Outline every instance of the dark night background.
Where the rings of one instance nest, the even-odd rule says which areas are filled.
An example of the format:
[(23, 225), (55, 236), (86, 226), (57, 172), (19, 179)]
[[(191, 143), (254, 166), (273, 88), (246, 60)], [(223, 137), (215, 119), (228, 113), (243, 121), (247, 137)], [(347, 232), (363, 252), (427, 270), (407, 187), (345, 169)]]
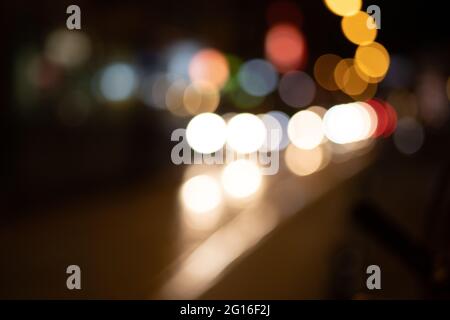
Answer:
[[(251, 0), (167, 1), (76, 1), (82, 12), (82, 30), (92, 39), (92, 54), (87, 64), (81, 69), (64, 76), (64, 81), (54, 90), (34, 100), (31, 109), (22, 108), (23, 101), (17, 91), (17, 65), (23, 48), (42, 50), (47, 35), (53, 30), (65, 27), (67, 1), (2, 1), (3, 102), (0, 108), (1, 129), (0, 228), (0, 298), (152, 298), (166, 277), (164, 270), (179, 258), (172, 240), (177, 235), (175, 226), (176, 192), (182, 178), (182, 168), (174, 166), (170, 160), (170, 133), (174, 128), (185, 126), (187, 121), (148, 107), (139, 100), (128, 102), (125, 108), (116, 111), (92, 98), (93, 111), (82, 125), (67, 127), (58, 122), (55, 109), (73, 87), (89, 90), (88, 76), (113, 58), (129, 57), (147, 70), (152, 70), (160, 59), (158, 53), (174, 41), (186, 38), (195, 39), (220, 50), (236, 54), (244, 60), (264, 56), (264, 36), (268, 28), (266, 10), (271, 1)], [(200, 298), (273, 298), (277, 299), (328, 298), (423, 298), (448, 297), (449, 219), (449, 151), (450, 126), (448, 120), (438, 127), (425, 127), (426, 141), (420, 152), (411, 156), (400, 155), (390, 138), (380, 141), (369, 164), (364, 170), (333, 188), (306, 207), (304, 216), (292, 216), (290, 223), (280, 224), (260, 246), (240, 260)], [(405, 57), (413, 63), (409, 90), (416, 91), (416, 82), (427, 69), (449, 78), (449, 53), (448, 12), (443, 1), (363, 1), (363, 8), (375, 3), (381, 7), (382, 27), (376, 39), (394, 55)], [(333, 15), (320, 0), (297, 0), (302, 16), (300, 25), (308, 44), (308, 62), (304, 70), (311, 75), (316, 58), (325, 53), (335, 53), (343, 57), (353, 56), (355, 46), (346, 40), (340, 29), (340, 17)], [(365, 275), (361, 268), (371, 263), (383, 265), (383, 291), (371, 294), (362, 289)], [(83, 271), (83, 289), (80, 293), (65, 290), (65, 266), (78, 261)], [(266, 112), (275, 107), (291, 115), (295, 112), (274, 93), (252, 112)], [(236, 111), (226, 100), (221, 102), (218, 112)], [(318, 94), (313, 102), (324, 105), (330, 101), (328, 96)], [(381, 84), (377, 96), (386, 99), (390, 89)], [(248, 284), (242, 288), (236, 287), (244, 281)], [(310, 256), (325, 256), (322, 261)], [(317, 241), (316, 237), (329, 240)]]

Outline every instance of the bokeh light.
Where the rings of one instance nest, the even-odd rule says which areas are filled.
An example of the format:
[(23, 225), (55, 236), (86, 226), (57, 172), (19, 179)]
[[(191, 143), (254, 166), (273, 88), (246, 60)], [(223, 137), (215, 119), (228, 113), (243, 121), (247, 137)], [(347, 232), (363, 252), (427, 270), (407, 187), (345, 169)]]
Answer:
[[(51, 62), (43, 57), (39, 55), (33, 55), (27, 63), (25, 73), (25, 78), (26, 84), (30, 85), (29, 89), (32, 93), (35, 89), (42, 90), (52, 90), (56, 89), (61, 82), (63, 78), (63, 71), (62, 67), (56, 64)], [(33, 94), (28, 94), (20, 97), (21, 100), (25, 100), (30, 99)]]
[(347, 69), (344, 74), (343, 84), (343, 88), (342, 90), (347, 94), (351, 96), (359, 95), (363, 93), (369, 84), (359, 76), (354, 65), (353, 65), (348, 68)]
[(336, 105), (329, 109), (325, 115), (323, 121), (323, 127), (326, 137), (331, 141), (338, 144), (344, 144), (356, 142), (368, 138), (372, 127), (370, 115), (366, 109), (357, 103), (348, 103), (350, 104)]
[(388, 52), (383, 45), (376, 42), (374, 42), (367, 45), (359, 46), (356, 51), (355, 58), (355, 63), (361, 72), (370, 77), (376, 78), (385, 76), (389, 68), (390, 62), (390, 57)]
[(238, 79), (241, 86), (244, 91), (251, 95), (260, 97), (268, 94), (275, 90), (277, 83), (278, 79), (276, 71), (272, 64), (264, 60), (260, 59), (253, 59), (243, 64), (240, 69), (238, 75)]
[(304, 72), (300, 71), (293, 71), (285, 74), (282, 78), (279, 85), (279, 94), (282, 100), (289, 106), (297, 108), (301, 108), (306, 106), (310, 104), (313, 100), (315, 96), (316, 92), (316, 87), (314, 82), (308, 74)]
[(319, 145), (322, 141), (324, 136), (322, 126), (322, 120), (320, 116), (313, 112), (308, 110), (304, 110), (297, 113), (290, 119), (288, 127), (288, 135), (290, 140), (292, 144), (299, 148), (308, 150), (313, 149)]
[(263, 144), (260, 149), (261, 151), (266, 152), (272, 151), (279, 150), (283, 135), (283, 130), (282, 126), (278, 120), (274, 116), (270, 114), (263, 114), (258, 116), (265, 125), (266, 131), (266, 136)]
[(225, 121), (219, 116), (213, 113), (203, 113), (192, 118), (187, 127), (186, 134), (187, 141), (191, 148), (200, 153), (209, 154), (217, 151), (221, 149), (226, 142), (227, 128)]
[(327, 111), (327, 109), (321, 106), (311, 106), (306, 109), (308, 111), (310, 111), (318, 115), (322, 120), (322, 135), (323, 137), (321, 142), (322, 144), (328, 141), (323, 131), (323, 118), (325, 115)]
[(229, 75), (228, 80), (222, 90), (225, 93), (232, 93), (239, 88), (238, 76), (238, 72), (243, 62), (241, 58), (232, 54), (227, 54), (226, 57), (228, 63), (229, 69)]
[(215, 179), (207, 175), (199, 175), (190, 179), (183, 184), (181, 188), (181, 200), (183, 205), (189, 210), (195, 213), (204, 214), (217, 208), (220, 204), (222, 200), (222, 196), (219, 183)]
[(167, 69), (168, 73), (177, 75), (178, 76), (187, 77), (189, 74), (189, 64), (196, 53), (201, 50), (200, 44), (195, 41), (191, 40), (183, 40), (173, 44), (166, 50), (165, 54), (165, 58), (167, 62)]
[(284, 23), (273, 26), (267, 33), (265, 41), (265, 49), (267, 58), (276, 68), (281, 73), (297, 69), (304, 65), (306, 56), (306, 43), (303, 34), (293, 25)]
[(335, 82), (339, 89), (356, 100), (366, 100), (372, 98), (376, 94), (377, 86), (376, 84), (369, 83), (370, 77), (359, 72), (357, 67), (354, 63), (354, 59), (344, 59), (339, 61), (334, 71), (334, 78)]
[[(359, 77), (365, 81), (370, 84), (375, 84), (379, 83), (385, 79), (386, 74), (382, 76), (378, 77), (373, 77), (369, 76), (361, 70), (357, 64), (353, 63), (353, 67), (354, 67), (356, 72)], [(353, 62), (355, 62), (354, 59)]]
[(257, 165), (249, 160), (242, 159), (240, 160), (234, 161), (228, 164), (224, 169), (221, 176), (221, 182), (227, 194), (234, 198), (239, 199), (247, 198), (255, 194), (260, 189), (262, 182), (262, 175)]
[(377, 118), (377, 128), (372, 136), (377, 137), (381, 136), (386, 137), (390, 136), (394, 131), (396, 127), (397, 123), (397, 116), (396, 112), (393, 107), (389, 104), (379, 99), (371, 99), (366, 102), (372, 107), (372, 109), (376, 112)]
[(371, 19), (375, 23), (374, 19), (365, 12), (360, 11), (353, 15), (343, 17), (341, 24), (342, 31), (348, 40), (355, 44), (360, 45), (366, 45), (372, 43), (375, 39), (377, 35), (377, 28), (368, 28), (368, 20)]
[(319, 146), (313, 149), (309, 150), (300, 149), (295, 146), (291, 144), (288, 147), (285, 154), (285, 161), (286, 165), (291, 172), (296, 175), (301, 176), (305, 176), (310, 175), (314, 173), (323, 168), (324, 155), (323, 148)]
[(178, 78), (170, 84), (166, 92), (165, 99), (166, 108), (175, 116), (184, 117), (189, 115), (188, 111), (185, 109), (184, 102), (184, 95), (185, 91), (189, 84), (189, 82), (183, 78)]
[(398, 117), (395, 109), (387, 102), (386, 101), (382, 101), (383, 104), (387, 113), (389, 122), (387, 127), (383, 135), (384, 137), (388, 137), (394, 133), (397, 127), (398, 119)]
[(374, 137), (376, 131), (378, 127), (378, 119), (377, 114), (373, 107), (369, 104), (368, 103), (359, 101), (360, 102), (354, 102), (359, 106), (365, 110), (365, 114), (363, 111), (363, 116), (364, 116), (366, 120), (365, 120), (368, 125), (367, 127), (367, 131), (364, 135), (366, 139), (367, 138)]
[(361, 9), (362, 5), (362, 0), (325, 0), (325, 4), (329, 9), (331, 11), (335, 14), (341, 16), (348, 16), (355, 15)]
[(450, 110), (446, 93), (446, 80), (442, 71), (439, 71), (433, 68), (427, 68), (418, 76), (416, 90), (420, 115), (424, 123), (435, 128), (440, 128), (447, 122), (450, 116)]
[(248, 113), (242, 113), (231, 118), (227, 124), (227, 143), (230, 148), (239, 153), (244, 154), (255, 152), (262, 146), (266, 138), (266, 129), (264, 124), (260, 118), (255, 115)]
[(102, 72), (100, 78), (100, 90), (103, 97), (110, 101), (121, 101), (129, 98), (137, 87), (137, 77), (135, 69), (128, 64), (122, 63), (115, 63), (106, 67)]
[(58, 65), (69, 68), (80, 66), (83, 63), (88, 59), (91, 53), (91, 42), (87, 35), (80, 31), (56, 30), (49, 35), (46, 41), (45, 54), (46, 58), (50, 61)]
[(143, 80), (140, 85), (139, 91), (139, 95), (142, 100), (147, 106), (162, 110), (166, 110), (166, 94), (169, 88), (175, 80), (180, 78), (172, 74), (161, 73), (148, 74)]
[(288, 124), (290, 119), (288, 115), (283, 112), (274, 110), (276, 111), (271, 111), (266, 114), (269, 115), (277, 120), (281, 127), (282, 131), (281, 139), (279, 145), (279, 150), (283, 150), (287, 147), (289, 143), (288, 130)]
[(342, 59), (342, 58), (336, 55), (332, 54), (324, 54), (317, 59), (314, 66), (314, 75), (316, 82), (325, 89), (331, 91), (335, 91), (339, 89), (338, 85), (336, 83), (334, 76), (334, 72), (337, 65)]
[(229, 69), (228, 62), (225, 56), (219, 51), (215, 49), (202, 49), (194, 55), (189, 65), (189, 73), (190, 79), (194, 82), (206, 82), (219, 88), (223, 87), (227, 81), (229, 76)]
[(353, 59), (352, 59), (346, 58), (348, 59), (343, 59), (341, 60), (337, 63), (333, 73), (335, 82), (338, 88), (343, 91), (345, 90), (345, 86), (347, 82), (345, 77), (347, 73), (348, 70), (352, 67), (353, 63)]
[(417, 122), (414, 118), (406, 117), (399, 120), (397, 128), (393, 136), (394, 143), (397, 149), (402, 153), (407, 155), (411, 155), (419, 151), (423, 144), (425, 139), (425, 135), (424, 130), (421, 124)]
[(217, 108), (219, 104), (220, 100), (220, 94), (216, 87), (212, 85), (207, 82), (195, 82), (186, 87), (183, 98), (184, 106), (187, 111), (191, 114), (194, 115), (206, 112), (214, 112)]
[(349, 95), (356, 101), (365, 101), (371, 99), (376, 95), (378, 88), (378, 84), (374, 83), (367, 83), (367, 85), (363, 92), (360, 93), (355, 95)]

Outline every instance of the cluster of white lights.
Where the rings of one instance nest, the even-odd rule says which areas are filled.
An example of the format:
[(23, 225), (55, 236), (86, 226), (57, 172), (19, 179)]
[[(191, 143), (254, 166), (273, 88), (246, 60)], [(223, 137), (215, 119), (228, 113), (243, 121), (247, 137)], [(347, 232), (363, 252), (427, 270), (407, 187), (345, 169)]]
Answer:
[[(281, 150), (282, 136), (287, 134), (291, 143), (286, 152), (286, 163), (288, 167), (294, 174), (302, 176), (308, 175), (320, 170), (327, 164), (326, 148), (321, 145), (328, 140), (337, 144), (349, 144), (371, 138), (377, 126), (377, 117), (375, 111), (366, 103), (356, 102), (334, 106), (327, 111), (320, 107), (312, 107), (297, 113), (288, 120), (278, 114), (266, 114), (257, 116), (248, 113), (244, 113), (221, 117), (213, 113), (203, 113), (192, 118), (187, 127), (186, 136), (188, 143), (195, 151), (205, 154), (216, 152), (226, 145), (238, 153), (247, 154), (258, 151), (270, 151), (277, 147)], [(197, 216), (206, 213), (215, 214), (223, 203), (226, 197), (236, 200), (250, 199), (260, 190), (262, 183), (262, 174), (258, 165), (250, 160), (240, 159), (227, 164), (218, 176), (205, 174), (197, 175), (186, 181), (181, 188), (181, 201), (185, 209)], [(275, 140), (275, 145), (267, 139), (268, 133), (272, 129), (279, 133)]]
[(223, 118), (216, 114), (212, 113), (204, 113), (194, 117), (189, 123), (186, 130), (186, 138), (191, 148), (200, 153), (207, 154), (213, 153), (221, 149), (226, 142), (227, 132), (227, 126)]
[(279, 148), (281, 144), (283, 131), (282, 124), (274, 117), (269, 114), (258, 116), (248, 113), (242, 113), (234, 115), (225, 122), (224, 118), (212, 113), (203, 113), (192, 118), (187, 127), (186, 132), (187, 141), (191, 148), (197, 152), (205, 154), (213, 153), (225, 146), (240, 154), (248, 154), (263, 150), (270, 151)]
[(361, 141), (370, 138), (375, 130), (377, 125), (377, 118), (372, 108), (364, 103), (357, 102), (334, 106), (327, 111), (323, 119), (323, 127), (326, 137), (333, 142), (339, 144), (346, 144)]
[(322, 119), (321, 115), (312, 108), (297, 113), (290, 119), (288, 127), (288, 133), (291, 143), (300, 149), (311, 150), (317, 147), (323, 142), (325, 137), (334, 143), (339, 144), (348, 144), (368, 139), (373, 136), (377, 126), (377, 117), (375, 112), (369, 104), (362, 102), (355, 102), (353, 103), (344, 104), (334, 106), (325, 112)]
[(215, 209), (219, 206), (222, 200), (220, 186), (215, 179), (207, 175), (199, 175), (190, 179), (184, 183), (181, 189), (181, 198), (182, 202), (186, 207), (189, 210), (198, 214), (206, 213)]
[(309, 150), (313, 149), (319, 145), (323, 140), (322, 120), (320, 116), (313, 112), (308, 110), (304, 110), (297, 113), (290, 119), (288, 126), (288, 135), (292, 144), (301, 149)]
[(213, 153), (223, 148), (225, 145), (240, 154), (248, 154), (259, 151), (272, 151), (278, 149), (282, 149), (286, 146), (284, 142), (286, 131), (290, 142), (297, 148), (305, 150), (311, 150), (317, 147), (327, 139), (337, 144), (347, 144), (369, 139), (377, 128), (377, 117), (375, 112), (369, 104), (362, 102), (355, 102), (334, 106), (322, 114), (322, 108), (314, 107), (300, 111), (293, 115), (288, 121), (286, 130), (286, 121), (280, 121), (280, 116), (276, 117), (270, 113), (258, 116), (248, 113), (242, 113), (234, 115), (225, 121), (223, 117), (213, 113), (203, 113), (192, 118), (187, 127), (186, 136), (190, 147), (199, 153), (208, 154)]
[(243, 113), (237, 115), (230, 119), (227, 126), (227, 143), (230, 148), (241, 154), (246, 154), (256, 152), (263, 144), (266, 138), (266, 128), (263, 121), (255, 115), (248, 113)]
[(262, 181), (262, 175), (257, 165), (250, 161), (246, 160), (238, 160), (233, 162), (232, 162), (224, 168), (221, 178), (222, 183), (227, 194), (234, 198), (240, 199), (249, 197), (258, 191)]
[(260, 190), (262, 183), (262, 175), (258, 165), (249, 160), (242, 159), (232, 162), (224, 167), (219, 178), (214, 175), (203, 174), (197, 175), (187, 180), (182, 186), (180, 192), (181, 203), (188, 213), (196, 216), (208, 214), (216, 214), (226, 196), (234, 200), (248, 200)]

